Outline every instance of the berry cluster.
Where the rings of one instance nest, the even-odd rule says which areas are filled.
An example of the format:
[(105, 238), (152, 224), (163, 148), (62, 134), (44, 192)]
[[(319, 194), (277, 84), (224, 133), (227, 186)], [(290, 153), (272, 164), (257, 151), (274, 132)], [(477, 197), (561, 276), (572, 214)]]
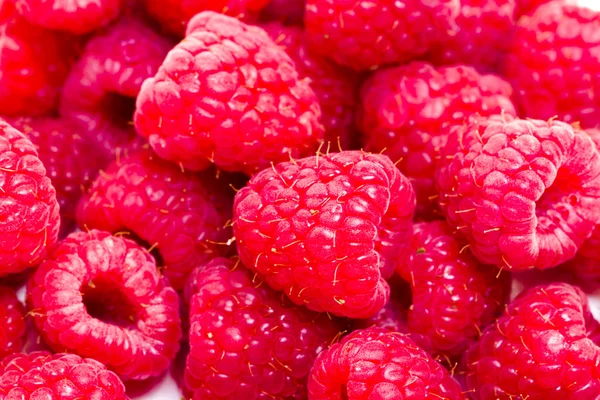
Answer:
[[(246, 400), (600, 400), (600, 328), (586, 293), (600, 288), (600, 7), (588, 0), (0, 0), (0, 400), (126, 400), (131, 399)], [(179, 392), (162, 391), (165, 378), (177, 383)]]

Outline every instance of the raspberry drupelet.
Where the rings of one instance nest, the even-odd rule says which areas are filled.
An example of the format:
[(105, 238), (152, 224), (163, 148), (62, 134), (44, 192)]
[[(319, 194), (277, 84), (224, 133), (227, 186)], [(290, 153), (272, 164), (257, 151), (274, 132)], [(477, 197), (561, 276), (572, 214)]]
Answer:
[(181, 333), (178, 295), (161, 276), (151, 255), (131, 240), (114, 236), (106, 232), (92, 230), (88, 232), (77, 232), (69, 235), (41, 265), (27, 284), (27, 301), (36, 326), (49, 346), (56, 352), (69, 352), (99, 360), (125, 380), (140, 380), (159, 375), (168, 369), (178, 350)]
[(450, 224), (468, 239), (471, 251), (482, 262), (513, 270), (554, 267), (571, 258), (600, 221), (600, 211), (598, 204), (600, 193), (600, 155), (589, 134), (560, 121), (521, 120), (505, 115), (474, 122), (470, 125), (456, 128), (450, 135), (436, 175), (436, 180), (440, 193), (440, 204)]
[(375, 2), (367, 0), (350, 0), (342, 1), (320, 0), (307, 0), (304, 20), (308, 39), (313, 49), (323, 55), (331, 58), (338, 63), (359, 70), (372, 70), (382, 66), (403, 63), (425, 55), (435, 43), (447, 36), (451, 30), (455, 30), (455, 20), (459, 12), (460, 4), (459, 0), (431, 0), (426, 2), (419, 0), (382, 0)]
[(56, 191), (51, 182), (33, 144), (27, 137), (0, 118), (0, 244), (0, 276), (21, 272), (28, 268), (36, 265), (43, 260), (49, 249), (56, 243), (60, 224), (59, 207), (56, 196)]
[(186, 288), (186, 297), (190, 299), (190, 353), (187, 359), (184, 383), (194, 399), (271, 399), (275, 398), (296, 399), (306, 399), (306, 383), (309, 372), (318, 353), (327, 347), (340, 333), (338, 323), (326, 315), (312, 312), (303, 307), (294, 305), (282, 295), (271, 289), (236, 259), (216, 258), (194, 270)]
[(515, 108), (511, 100), (512, 88), (506, 81), (494, 75), (478, 73), (474, 68), (465, 65), (438, 67), (422, 62), (415, 62), (407, 65), (381, 70), (372, 75), (362, 86), (357, 118), (359, 129), (363, 132), (365, 148), (373, 152), (383, 152), (390, 157), (411, 181), (417, 194), (417, 218), (425, 220), (440, 219), (434, 180), (434, 176), (440, 149), (445, 146), (449, 128), (475, 118), (501, 113), (516, 114)]
[(319, 355), (311, 371), (308, 386), (310, 400), (360, 400), (383, 399), (423, 400), (438, 400), (442, 399), (457, 400), (465, 399), (460, 386), (441, 365), (419, 347), (407, 335), (378, 328), (355, 331)]
[(246, 266), (254, 270), (273, 288), (282, 291), (296, 304), (304, 304), (311, 309), (353, 318), (366, 318), (378, 312), (388, 300), (389, 288), (384, 279), (392, 275), (395, 257), (412, 232), (412, 220), (415, 204), (414, 192), (409, 182), (395, 167), (388, 157), (359, 151), (346, 151), (338, 153), (324, 154), (279, 164), (258, 173), (235, 196), (233, 226), (240, 257)]
[(145, 81), (137, 101), (135, 125), (141, 135), (148, 138), (151, 146), (159, 156), (193, 170), (203, 170), (213, 163), (227, 171), (251, 174), (276, 162), (313, 154), (323, 137), (323, 128), (319, 122), (321, 114), (317, 98), (306, 79), (300, 79), (293, 62), (283, 49), (276, 45), (261, 28), (244, 24), (236, 19), (211, 12), (203, 12), (194, 17), (189, 25), (186, 38), (171, 51), (155, 77)]
[(529, 288), (513, 301), (495, 324), (490, 326), (483, 332), (481, 340), (473, 345), (465, 355), (467, 387), (473, 399), (479, 400), (516, 399), (547, 399), (551, 398), (568, 400), (595, 399), (600, 395), (600, 347), (591, 339), (599, 327), (590, 312), (586, 295), (578, 288), (561, 282)]
[(145, 242), (159, 253), (158, 264), (174, 289), (181, 290), (189, 273), (198, 265), (228, 251), (227, 246), (220, 245), (231, 238), (231, 230), (226, 226), (231, 217), (231, 196), (214, 177), (215, 171), (208, 171), (201, 175), (181, 171), (177, 166), (159, 159), (148, 150), (143, 149), (126, 156), (122, 156), (106, 168), (83, 196), (78, 206), (77, 219), (80, 227), (101, 229), (115, 233), (128, 232)]
[(9, 355), (15, 353), (22, 351), (23, 347), (26, 330), (25, 317), (25, 309), (18, 299), (14, 290), (6, 286), (0, 286), (0, 360)]

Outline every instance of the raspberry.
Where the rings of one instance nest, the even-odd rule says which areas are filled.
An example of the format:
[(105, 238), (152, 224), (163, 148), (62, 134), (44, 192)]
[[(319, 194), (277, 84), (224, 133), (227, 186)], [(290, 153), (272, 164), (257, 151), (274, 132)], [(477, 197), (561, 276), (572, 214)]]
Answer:
[(91, 358), (84, 359), (74, 354), (51, 354), (47, 352), (35, 352), (28, 354), (15, 354), (6, 358), (0, 362), (0, 392), (6, 400), (12, 399), (33, 400), (43, 399), (120, 400), (128, 400), (123, 383), (113, 372), (107, 370), (105, 366)]
[(385, 152), (411, 181), (417, 194), (417, 214), (420, 219), (432, 219), (439, 218), (436, 202), (436, 192), (434, 182), (434, 174), (439, 156), (439, 150), (445, 146), (449, 127), (462, 124), (476, 116), (487, 116), (504, 112), (512, 114), (516, 113), (511, 100), (512, 90), (509, 84), (494, 75), (482, 75), (469, 66), (436, 67), (422, 62), (416, 62), (404, 66), (378, 71), (362, 87), (358, 119), (358, 125), (364, 135), (366, 149), (375, 152)]
[(80, 35), (89, 33), (105, 25), (117, 17), (121, 10), (124, 0), (87, 0), (74, 2), (67, 0), (12, 0), (18, 12), (32, 23), (50, 29), (54, 29), (66, 31)]
[(119, 126), (126, 128), (130, 126), (134, 108), (134, 99), (138, 94), (143, 81), (155, 74), (172, 45), (170, 41), (160, 36), (140, 21), (131, 17), (125, 17), (118, 22), (92, 38), (87, 44), (82, 56), (72, 69), (66, 82), (61, 100), (60, 110), (63, 115), (86, 113), (97, 114), (104, 118), (111, 119)]
[(303, 25), (305, 6), (305, 0), (271, 0), (261, 12), (261, 20), (266, 21), (277, 21), (286, 25), (296, 25), (300, 26)]
[(600, 394), (600, 349), (590, 338), (590, 333), (598, 328), (598, 323), (594, 320), (587, 303), (586, 295), (578, 288), (564, 283), (556, 283), (532, 288), (523, 293), (509, 305), (506, 311), (495, 324), (485, 330), (480, 341), (474, 344), (465, 355), (467, 370), (466, 382), (469, 388), (473, 390), (474, 398), (479, 400), (514, 399), (596, 399)]
[(517, 11), (518, 11), (517, 15), (520, 16), (527, 14), (529, 14), (536, 10), (540, 5), (545, 4), (551, 1), (552, 0), (517, 0)]
[(378, 328), (372, 328), (354, 332), (319, 355), (310, 374), (308, 386), (310, 400), (325, 400), (346, 399), (359, 400), (382, 399), (427, 400), (439, 399), (458, 400), (465, 398), (458, 384), (445, 369), (415, 344), (408, 336)]
[(316, 94), (322, 112), (321, 121), (325, 130), (325, 140), (335, 145), (339, 144), (342, 149), (351, 149), (351, 136), (356, 105), (356, 93), (358, 77), (350, 71), (346, 70), (311, 52), (307, 47), (304, 31), (298, 27), (287, 27), (277, 23), (272, 23), (262, 26), (276, 44), (282, 47), (294, 62), (300, 78), (310, 80), (310, 86)]
[(413, 238), (397, 262), (397, 273), (411, 285), (412, 303), (407, 316), (407, 322), (411, 337), (420, 347), (433, 353), (449, 356), (457, 356), (462, 354), (470, 344), (478, 339), (482, 328), (493, 322), (502, 310), (510, 290), (510, 280), (507, 273), (501, 274), (497, 269), (481, 265), (457, 240), (448, 225), (442, 221), (415, 224)]
[(0, 360), (11, 354), (21, 351), (23, 347), (26, 328), (25, 323), (25, 311), (23, 306), (19, 301), (13, 289), (5, 286), (0, 286)]
[(166, 370), (178, 351), (181, 334), (178, 297), (176, 292), (162, 279), (152, 256), (134, 242), (102, 231), (93, 230), (88, 232), (77, 232), (69, 235), (41, 265), (29, 282), (27, 289), (27, 300), (37, 327), (46, 342), (56, 351), (68, 351), (103, 362), (123, 379), (143, 379), (160, 374)]
[(559, 121), (520, 120), (507, 116), (498, 116), (457, 129), (450, 137), (435, 177), (440, 191), (440, 203), (451, 225), (465, 235), (473, 252), (482, 262), (510, 269), (547, 268), (555, 266), (571, 258), (600, 221), (600, 212), (597, 206), (600, 193), (600, 156), (588, 134)]
[(195, 399), (239, 399), (306, 398), (306, 380), (316, 355), (327, 346), (338, 333), (335, 324), (324, 314), (319, 315), (292, 304), (260, 281), (238, 261), (218, 258), (194, 270), (185, 293), (191, 295), (191, 306), (190, 353), (186, 362), (185, 383)]
[(596, 34), (600, 29), (600, 13), (586, 8), (563, 4), (559, 1), (540, 6), (531, 17), (527, 16), (521, 19), (516, 30), (515, 39), (506, 63), (505, 73), (513, 83), (522, 114), (531, 118), (546, 119), (556, 117), (569, 123), (580, 122), (583, 128), (592, 128), (600, 124), (600, 36)]
[(103, 135), (103, 132), (86, 131), (86, 125), (79, 120), (67, 118), (53, 118), (45, 117), (36, 119), (28, 118), (18, 118), (10, 121), (13, 126), (23, 132), (33, 143), (57, 193), (57, 199), (60, 207), (61, 225), (61, 237), (69, 233), (75, 225), (75, 212), (77, 203), (83, 191), (88, 188), (100, 169), (108, 165), (112, 158), (111, 152), (99, 150), (96, 135)]
[(69, 39), (60, 35), (32, 25), (16, 13), (12, 4), (5, 1), (0, 3), (0, 115), (40, 115), (47, 114), (53, 111), (57, 105), (59, 93), (62, 85), (67, 76), (72, 60), (68, 45), (62, 44)]
[(283, 291), (295, 304), (303, 304), (316, 311), (327, 311), (336, 315), (354, 318), (367, 318), (379, 311), (388, 300), (389, 288), (384, 279), (392, 274), (396, 254), (412, 232), (412, 217), (415, 205), (414, 193), (409, 182), (394, 166), (388, 157), (356, 151), (345, 151), (282, 163), (260, 172), (251, 179), (248, 185), (235, 195), (233, 226), (239, 254), (244, 264), (261, 275), (272, 288)]
[(34, 147), (30, 140), (0, 118), (0, 272), (0, 276), (20, 272), (29, 267), (37, 265), (46, 255), (48, 248), (54, 245), (57, 239), (60, 221), (56, 192), (50, 181)]
[(458, 31), (453, 35), (449, 36), (431, 50), (429, 58), (438, 65), (469, 64), (481, 70), (497, 71), (501, 69), (511, 42), (510, 38), (513, 33), (515, 25), (515, 18), (516, 0), (461, 0), (460, 14), (457, 18)]
[(444, 38), (453, 27), (460, 8), (459, 0), (432, 0), (424, 2), (420, 0), (382, 0), (375, 2), (368, 0), (349, 0), (343, 1), (321, 0), (306, 0), (305, 23), (308, 39), (315, 51), (331, 58), (340, 64), (359, 70), (372, 70), (384, 65), (403, 63), (426, 54), (433, 44)]
[(180, 37), (184, 36), (188, 22), (197, 14), (203, 11), (214, 11), (238, 18), (245, 19), (254, 19), (262, 8), (270, 1), (268, 0), (195, 0), (191, 1), (185, 0), (141, 0), (148, 14), (157, 21), (166, 32)]
[(189, 169), (200, 170), (206, 168), (213, 162), (224, 170), (251, 174), (276, 162), (312, 154), (323, 135), (322, 127), (318, 122), (320, 114), (317, 100), (307, 81), (299, 79), (292, 60), (268, 36), (261, 28), (247, 25), (233, 18), (211, 12), (202, 12), (189, 23), (187, 37), (171, 51), (156, 76), (145, 82), (138, 98), (135, 122), (138, 132), (149, 139), (151, 145), (160, 157), (177, 162)]
[(82, 198), (78, 207), (77, 220), (81, 227), (94, 228), (114, 232), (130, 232), (160, 252), (159, 264), (171, 284), (177, 289), (182, 289), (188, 274), (198, 265), (228, 250), (219, 244), (231, 238), (230, 229), (225, 228), (231, 214), (231, 201), (208, 174), (201, 176), (183, 172), (176, 166), (156, 158), (150, 151), (141, 150), (114, 162), (95, 180), (90, 189)]

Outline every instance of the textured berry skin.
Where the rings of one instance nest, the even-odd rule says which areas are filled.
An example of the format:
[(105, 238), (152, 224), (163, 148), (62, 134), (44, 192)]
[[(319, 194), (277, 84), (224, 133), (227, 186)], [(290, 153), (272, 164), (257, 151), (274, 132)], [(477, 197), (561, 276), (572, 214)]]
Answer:
[(454, 233), (444, 221), (435, 222), (414, 224), (414, 234), (409, 245), (405, 248), (396, 266), (397, 273), (411, 285), (412, 303), (407, 316), (407, 322), (411, 337), (420, 347), (435, 354), (450, 356), (457, 356), (462, 354), (470, 344), (478, 339), (482, 329), (493, 321), (503, 309), (505, 301), (510, 291), (510, 280), (507, 273), (500, 274), (497, 269), (481, 265), (455, 237)]
[(515, 299), (496, 323), (485, 330), (480, 341), (474, 344), (465, 355), (467, 370), (466, 381), (474, 399), (481, 400), (537, 399), (596, 399), (600, 394), (600, 348), (589, 337), (598, 326), (589, 309), (586, 295), (578, 288), (562, 282), (531, 288)]
[(371, 328), (354, 332), (319, 355), (311, 371), (308, 386), (310, 400), (360, 400), (383, 399), (428, 400), (459, 400), (465, 398), (459, 385), (442, 366), (416, 345), (408, 336), (378, 328)]
[(460, 4), (458, 0), (433, 0), (425, 2), (418, 0), (383, 0), (375, 2), (367, 0), (350, 0), (344, 1), (322, 0), (306, 0), (305, 25), (308, 38), (314, 50), (333, 59), (338, 63), (359, 70), (375, 69), (381, 66), (402, 63), (424, 55), (434, 43), (446, 36), (449, 30), (454, 29), (455, 19), (459, 12)]
[(456, 21), (458, 28), (457, 32), (434, 46), (429, 57), (432, 62), (439, 65), (468, 64), (484, 71), (499, 71), (503, 65), (505, 57), (508, 51), (515, 25), (515, 18), (516, 0), (461, 0), (460, 13)]
[(132, 17), (125, 17), (94, 37), (87, 43), (83, 54), (70, 73), (64, 87), (60, 107), (61, 115), (68, 115), (86, 113), (98, 114), (105, 118), (114, 120), (126, 126), (131, 123), (133, 115), (133, 103), (140, 90), (143, 81), (155, 74), (172, 46), (171, 41), (159, 35), (139, 20)]
[(78, 207), (77, 218), (80, 227), (101, 229), (112, 232), (131, 232), (159, 251), (162, 261), (163, 273), (177, 290), (182, 289), (189, 274), (196, 266), (226, 251), (226, 246), (218, 245), (231, 238), (231, 230), (225, 227), (231, 216), (231, 200), (207, 173), (203, 176), (183, 172), (176, 166), (159, 159), (148, 150), (140, 150), (111, 164), (94, 182), (90, 189), (82, 198)]
[(283, 296), (271, 289), (235, 259), (216, 258), (194, 271), (186, 288), (186, 295), (191, 297), (190, 316), (190, 353), (187, 359), (185, 377), (186, 388), (194, 393), (192, 399), (305, 399), (307, 377), (316, 355), (330, 344), (339, 332), (334, 322), (324, 314), (317, 314), (292, 304)]
[(282, 23), (286, 25), (295, 25), (302, 26), (304, 17), (305, 7), (306, 0), (271, 0), (262, 11), (260, 17), (261, 20), (270, 22), (274, 21)]
[(358, 116), (358, 126), (364, 135), (365, 149), (378, 153), (384, 150), (410, 180), (416, 191), (418, 200), (417, 214), (419, 218), (428, 220), (439, 218), (436, 202), (434, 175), (439, 155), (439, 150), (445, 146), (449, 127), (463, 124), (465, 120), (502, 113), (516, 114), (515, 108), (511, 101), (512, 89), (507, 82), (493, 75), (481, 75), (474, 68), (466, 66), (436, 67), (424, 62), (415, 62), (407, 65), (378, 71), (362, 86)]
[(311, 52), (308, 48), (305, 34), (302, 28), (284, 26), (279, 23), (272, 23), (262, 26), (277, 45), (282, 46), (295, 64), (300, 78), (310, 80), (310, 86), (316, 95), (322, 112), (321, 121), (325, 130), (325, 140), (331, 143), (334, 149), (338, 149), (338, 142), (341, 149), (347, 150), (351, 148), (351, 135), (353, 131), (354, 114), (357, 101), (356, 95), (358, 83), (358, 77), (350, 71), (340, 67), (321, 56)]
[(124, 0), (85, 0), (81, 1), (59, 0), (12, 0), (18, 12), (33, 24), (50, 29), (66, 31), (79, 35), (86, 34), (95, 30), (105, 25), (117, 17), (121, 10)]
[(17, 13), (11, 3), (4, 1), (0, 6), (0, 115), (41, 115), (50, 113), (56, 108), (61, 87), (68, 74), (73, 54), (67, 54), (67, 46), (60, 42), (68, 40), (59, 35), (31, 24)]
[(197, 14), (206, 11), (213, 11), (217, 12), (241, 19), (255, 19), (259, 12), (270, 0), (195, 0), (191, 1), (187, 0), (141, 0), (148, 14), (157, 21), (166, 32), (180, 37), (184, 36), (188, 22)]
[(311, 309), (353, 318), (367, 318), (379, 311), (389, 298), (389, 288), (384, 279), (392, 274), (395, 256), (412, 232), (412, 218), (415, 205), (414, 192), (409, 182), (394, 166), (388, 157), (356, 151), (345, 151), (282, 163), (256, 174), (245, 188), (236, 193), (233, 225), (239, 254), (244, 264), (262, 276), (272, 288), (283, 291), (295, 304), (304, 304)]
[(0, 360), (9, 355), (21, 351), (23, 347), (26, 328), (25, 321), (25, 310), (23, 306), (19, 301), (13, 289), (5, 286), (0, 286)]
[(56, 193), (34, 146), (27, 137), (0, 118), (0, 215), (0, 276), (20, 272), (39, 263), (46, 255), (49, 247), (53, 246), (57, 239), (60, 224), (59, 207), (56, 197)]
[(497, 116), (456, 129), (450, 136), (435, 177), (440, 193), (440, 203), (451, 226), (465, 235), (473, 252), (482, 262), (510, 269), (551, 268), (571, 258), (600, 221), (600, 212), (597, 206), (600, 193), (600, 155), (589, 135), (562, 122), (514, 119), (508, 116)]
[(124, 379), (143, 379), (160, 374), (166, 370), (177, 353), (181, 336), (178, 295), (161, 276), (151, 255), (131, 240), (113, 236), (106, 232), (92, 230), (88, 232), (77, 232), (69, 235), (41, 265), (28, 283), (27, 298), (36, 326), (44, 339), (55, 352), (70, 352), (102, 362)]
[(233, 18), (211, 12), (202, 12), (189, 23), (187, 37), (171, 51), (155, 77), (145, 81), (137, 101), (135, 125), (141, 135), (148, 138), (153, 149), (159, 156), (195, 170), (207, 168), (213, 162), (224, 170), (250, 174), (277, 162), (312, 154), (323, 137), (318, 101), (307, 80), (300, 80), (293, 62), (285, 52), (275, 44), (261, 28), (247, 25)]
[(532, 15), (521, 18), (517, 27), (514, 41), (505, 66), (505, 74), (513, 83), (521, 113), (528, 118), (546, 119), (556, 117), (569, 123), (580, 122), (583, 128), (592, 128), (600, 124), (600, 36), (596, 34), (600, 29), (600, 13), (586, 8), (563, 4), (558, 0), (539, 7)]
[(99, 362), (89, 358), (85, 359), (73, 354), (51, 354), (47, 352), (33, 352), (29, 354), (15, 354), (5, 358), (0, 363), (0, 394), (3, 399), (38, 400), (64, 400), (68, 399), (87, 400), (129, 400), (125, 393), (125, 387), (119, 378)]

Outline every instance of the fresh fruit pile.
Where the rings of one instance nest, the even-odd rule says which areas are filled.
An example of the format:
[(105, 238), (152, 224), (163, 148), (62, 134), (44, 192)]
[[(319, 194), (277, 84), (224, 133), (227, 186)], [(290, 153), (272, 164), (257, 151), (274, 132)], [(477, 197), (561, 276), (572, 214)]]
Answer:
[[(600, 399), (600, 327), (587, 294), (600, 289), (600, 2), (583, 0), (0, 0), (0, 400), (123, 400), (127, 399), (200, 400), (596, 400)], [(180, 391), (163, 389), (176, 382)]]

